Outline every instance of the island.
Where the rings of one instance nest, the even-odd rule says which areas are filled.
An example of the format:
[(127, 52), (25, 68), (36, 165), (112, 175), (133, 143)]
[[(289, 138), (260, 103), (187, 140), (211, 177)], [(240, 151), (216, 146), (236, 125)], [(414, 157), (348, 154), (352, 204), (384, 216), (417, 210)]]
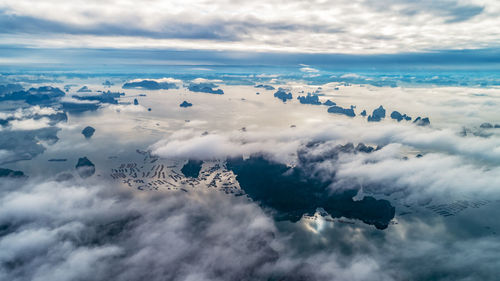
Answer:
[(397, 111), (393, 111), (390, 116), (393, 119), (398, 121), (399, 122), (403, 120), (410, 121), (411, 121), (412, 118), (411, 117), (406, 115), (407, 114), (401, 114), (401, 113)]
[(320, 100), (319, 102), (319, 97), (317, 94), (313, 94), (309, 93), (305, 96), (298, 96), (297, 98), (301, 104), (322, 105), (321, 104)]
[(53, 104), (59, 101), (62, 97), (66, 96), (64, 92), (58, 88), (49, 86), (43, 86), (36, 88), (31, 88), (26, 91), (15, 91), (11, 93), (9, 89), (6, 94), (0, 95), (0, 101), (23, 101), (31, 105), (44, 105)]
[(108, 90), (108, 91), (104, 92), (94, 95), (95, 94), (89, 95), (73, 95), (73, 98), (84, 101), (92, 101), (102, 103), (114, 104), (118, 104), (118, 100), (117, 99), (125, 95), (125, 93), (117, 92), (112, 92)]
[(156, 80), (150, 79), (146, 79), (142, 80), (138, 79), (137, 80), (133, 80), (126, 83), (121, 87), (124, 89), (140, 89), (153, 90), (157, 90), (166, 89), (164, 90), (173, 89), (177, 89), (179, 88), (177, 84), (173, 82), (163, 81), (162, 79)]
[(115, 84), (109, 81), (110, 80), (107, 80), (101, 84), (106, 87), (110, 87), (114, 85)]
[(382, 105), (381, 104), (378, 108), (373, 111), (372, 115), (368, 116), (367, 121), (370, 122), (380, 122), (381, 120), (381, 119), (385, 118), (386, 114), (386, 110), (384, 109)]
[(258, 88), (262, 88), (266, 90), (274, 90), (276, 89), (272, 86), (270, 85), (266, 85), (260, 84), (253, 87)]
[(86, 86), (81, 87), (79, 90), (76, 91), (79, 92), (81, 93), (82, 92), (92, 92), (92, 90), (91, 90)]
[(329, 99), (323, 103), (323, 105), (330, 106), (334, 106), (337, 104)]
[(355, 117), (354, 107), (352, 104), (350, 108), (343, 108), (339, 106), (335, 105), (336, 106), (329, 107), (327, 111), (327, 112), (336, 114), (340, 114), (345, 115), (351, 117)]
[(293, 98), (292, 93), (288, 92), (288, 94), (283, 88), (279, 88), (277, 92), (274, 93), (274, 97), (275, 97), (282, 100), (284, 102), (288, 101), (286, 100), (291, 100)]
[(95, 165), (86, 157), (81, 157), (83, 158), (79, 158), (77, 163), (75, 167), (79, 175), (83, 178), (87, 178), (91, 176), (95, 173)]
[(344, 218), (358, 219), (379, 229), (386, 229), (395, 214), (395, 209), (387, 200), (366, 196), (359, 201), (352, 198), (357, 194), (357, 190), (349, 189), (333, 192), (328, 188), (331, 182), (309, 177), (309, 173), (300, 166), (292, 167), (269, 160), (262, 156), (253, 155), (246, 160), (241, 157), (229, 158), (226, 163), (227, 168), (233, 171), (240, 186), (251, 199), (263, 206), (274, 210), (274, 215), (277, 220), (287, 220), (295, 223), (305, 215), (314, 214), (317, 208), (322, 208), (330, 215), (335, 218), (346, 217)]
[(22, 91), (25, 89), (19, 84), (7, 84), (5, 85), (0, 85), (0, 95), (10, 94), (10, 93)]
[(25, 176), (24, 172), (20, 171), (15, 171), (10, 169), (4, 168), (0, 168), (0, 178), (4, 177), (7, 178), (21, 178), (25, 177)]
[(65, 158), (53, 158), (48, 160), (50, 162), (65, 162), (68, 160)]
[(186, 108), (189, 107), (193, 106), (191, 105), (193, 104), (186, 101), (184, 101), (178, 106)]
[(430, 121), (428, 117), (422, 118), (420, 116), (416, 118), (413, 123), (419, 126), (428, 126), (430, 125)]
[(214, 89), (218, 87), (218, 86), (213, 83), (207, 83), (204, 82), (200, 83), (192, 83), (188, 86), (188, 90), (192, 91), (193, 92), (201, 92), (205, 93), (221, 95), (224, 94), (223, 90), (221, 89)]
[(84, 135), (86, 139), (90, 139), (93, 135), (95, 131), (94, 127), (88, 126), (84, 128), (81, 133)]

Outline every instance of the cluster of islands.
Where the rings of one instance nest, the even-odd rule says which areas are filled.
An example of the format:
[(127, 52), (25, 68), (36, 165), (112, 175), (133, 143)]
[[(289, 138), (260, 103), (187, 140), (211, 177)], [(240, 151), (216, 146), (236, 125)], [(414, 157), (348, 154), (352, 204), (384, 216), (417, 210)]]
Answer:
[[(319, 95), (316, 93), (307, 93), (307, 96), (298, 96), (297, 99), (301, 104), (318, 105), (323, 105), (328, 106), (327, 112), (335, 114), (339, 114), (351, 117), (355, 117), (356, 115), (355, 110), (356, 106), (352, 105), (348, 108), (344, 108), (338, 105), (334, 102), (329, 99), (322, 103), (319, 98)], [(361, 116), (366, 117), (368, 122), (379, 122), (386, 117), (386, 110), (381, 104), (379, 107), (373, 110), (372, 114), (367, 116), (367, 111), (363, 110), (360, 114)], [(292, 93), (283, 88), (279, 88), (274, 94), (274, 98), (275, 97), (285, 102), (293, 99)], [(404, 120), (405, 121), (410, 121), (413, 119), (411, 117), (403, 113), (402, 115), (399, 111), (394, 111), (390, 114), (390, 118), (395, 120), (399, 122)], [(422, 117), (418, 116), (413, 122), (415, 124), (419, 126), (426, 126), (430, 125), (430, 121), (428, 117)], [(258, 85), (259, 88), (264, 88), (264, 85)]]
[[(195, 159), (177, 160), (160, 159), (149, 151), (136, 150), (143, 157), (143, 161), (123, 163), (112, 169), (109, 177), (127, 186), (141, 190), (176, 190), (184, 192), (201, 187), (239, 196), (245, 196), (274, 211), (275, 219), (295, 222), (303, 218), (311, 218), (319, 208), (325, 212), (321, 214), (330, 220), (334, 218), (355, 219), (382, 229), (386, 228), (395, 217), (395, 209), (388, 200), (365, 196), (360, 200), (353, 200), (357, 193), (357, 189), (347, 189), (332, 195), (328, 187), (335, 179), (323, 181), (311, 174), (313, 164), (328, 157), (335, 159), (342, 153), (371, 153), (379, 148), (360, 144), (356, 146), (349, 144), (336, 147), (320, 159), (311, 159), (298, 152), (299, 164), (293, 167), (267, 159), (264, 155), (251, 155), (246, 158), (238, 157), (221, 160), (208, 160), (204, 161)], [(19, 84), (0, 85), (0, 102), (19, 103), (21, 108), (29, 108), (34, 106), (52, 108), (52, 111), (42, 112), (27, 111), (20, 117), (13, 114), (0, 120), (0, 125), (3, 129), (0, 144), (2, 148), (13, 152), (9, 159), (4, 159), (0, 164), (31, 159), (45, 150), (40, 141), (51, 144), (58, 141), (59, 123), (68, 121), (68, 114), (78, 114), (88, 111), (94, 111), (107, 104), (121, 104), (126, 93), (100, 90), (94, 91), (86, 86), (82, 86), (67, 98), (73, 85), (64, 86), (64, 91), (52, 86), (43, 86), (26, 90)], [(369, 122), (380, 122), (388, 116), (397, 122), (410, 122), (419, 126), (430, 126), (430, 118), (418, 116), (413, 118), (404, 113), (394, 110), (388, 115), (386, 109), (381, 105), (368, 114), (366, 108), (358, 114)], [(318, 92), (300, 95), (296, 98), (300, 104), (326, 107), (328, 113), (357, 117), (357, 106), (342, 107), (330, 99), (322, 102)], [(178, 82), (145, 79), (126, 82), (121, 88), (126, 89), (160, 90), (177, 89), (181, 86)], [(468, 207), (480, 207), (488, 202), (478, 202), (458, 201), (450, 204), (428, 205), (428, 209), (440, 215), (451, 216)], [(22, 131), (8, 130), (12, 122), (21, 118), (37, 120), (47, 118), (50, 126), (46, 128)], [(184, 84), (185, 88), (192, 92), (223, 95), (224, 91), (213, 82), (201, 81)], [(75, 166), (77, 174), (82, 178), (92, 177), (96, 171), (95, 165), (86, 157), (80, 157)], [(254, 87), (263, 91), (274, 91), (273, 96), (285, 103), (293, 99), (292, 92), (284, 88), (276, 88), (270, 85), (259, 84)], [(28, 177), (22, 172), (0, 167), (0, 177), (22, 179)], [(81, 129), (82, 137), (90, 141), (96, 133), (96, 129), (91, 126), (86, 126)], [(500, 128), (500, 124), (482, 123), (479, 128), (485, 130)], [(185, 99), (178, 107), (187, 108), (194, 105)], [(67, 158), (51, 158), (48, 162), (66, 162)], [(107, 80), (101, 84), (109, 88), (115, 84)], [(60, 176), (61, 181), (73, 176), (67, 173)], [(138, 98), (134, 98), (131, 104), (137, 106), (139, 102)]]

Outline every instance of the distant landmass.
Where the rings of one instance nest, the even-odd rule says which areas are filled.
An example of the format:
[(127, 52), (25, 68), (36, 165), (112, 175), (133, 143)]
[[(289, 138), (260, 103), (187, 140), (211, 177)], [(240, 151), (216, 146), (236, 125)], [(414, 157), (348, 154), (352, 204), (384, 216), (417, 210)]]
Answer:
[(76, 91), (81, 93), (84, 92), (92, 92), (92, 90), (91, 90), (86, 86), (81, 87), (79, 90)]
[(109, 87), (115, 84), (113, 83), (108, 80), (107, 80), (101, 84), (106, 87)]
[(343, 108), (339, 106), (335, 105), (336, 106), (329, 107), (327, 111), (330, 113), (338, 114), (342, 114), (351, 117), (355, 117), (356, 115), (354, 111), (354, 107), (352, 104), (350, 108)]
[(118, 100), (117, 99), (126, 94), (124, 93), (107, 91), (96, 95), (73, 95), (73, 98), (80, 100), (92, 101), (96, 101), (102, 103), (114, 104), (118, 104)]
[(177, 89), (179, 88), (177, 84), (176, 83), (168, 82), (158, 82), (154, 80), (150, 80), (146, 79), (145, 80), (135, 81), (131, 81), (126, 83), (121, 87), (124, 89), (140, 89), (153, 90), (157, 90), (166, 89), (164, 90), (173, 89)]
[(213, 83), (192, 83), (188, 86), (188, 90), (192, 91), (193, 92), (200, 92), (212, 94), (216, 94), (220, 95), (224, 94), (223, 90), (221, 89), (214, 89), (218, 87), (218, 86)]
[(23, 91), (25, 89), (19, 84), (6, 84), (4, 85), (0, 85), (0, 95), (10, 94), (10, 93)]
[(9, 92), (0, 96), (0, 101), (23, 101), (31, 105), (42, 105), (51, 104), (57, 101), (66, 94), (61, 90), (57, 88), (49, 86), (43, 86), (38, 88), (30, 88), (29, 90), (25, 91)]
[(274, 90), (276, 89), (272, 86), (270, 85), (266, 85), (260, 84), (253, 87), (258, 88), (262, 88), (266, 90)]

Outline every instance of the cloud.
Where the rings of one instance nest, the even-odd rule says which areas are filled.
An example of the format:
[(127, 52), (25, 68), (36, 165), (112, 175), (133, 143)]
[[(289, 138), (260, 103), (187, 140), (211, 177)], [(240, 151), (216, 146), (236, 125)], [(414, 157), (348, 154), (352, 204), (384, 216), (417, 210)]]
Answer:
[(141, 82), (145, 80), (148, 81), (154, 81), (158, 83), (174, 83), (178, 84), (182, 83), (182, 80), (177, 79), (169, 77), (163, 77), (165, 78), (155, 79), (149, 79), (151, 78), (145, 79), (135, 79), (127, 81), (130, 83), (137, 82)]
[[(274, 151), (273, 155), (279, 155), (283, 157), (295, 151), (299, 143), (298, 138), (294, 139), (291, 132), (284, 132), (279, 136), (275, 135), (273, 136), (268, 132), (256, 132), (248, 134), (241, 132), (225, 135), (214, 134), (202, 135), (201, 132), (181, 130), (172, 134), (172, 136), (164, 140), (158, 142), (151, 146), (153, 153), (166, 158), (178, 158), (182, 159), (190, 158), (204, 160), (213, 159), (217, 159), (242, 155), (248, 155), (260, 152), (269, 152)], [(267, 140), (264, 138), (269, 137)]]
[(251, 278), (258, 274), (257, 269), (266, 263), (276, 261), (277, 253), (270, 247), (275, 229), (272, 222), (256, 205), (234, 197), (228, 197), (218, 193), (168, 194), (162, 193), (136, 194), (104, 182), (88, 183), (71, 181), (67, 182), (24, 182), (17, 191), (6, 191), (7, 182), (2, 181), (0, 225), (5, 226), (0, 237), (0, 279), (19, 280), (23, 279), (38, 280), (70, 280), (75, 278), (101, 280), (109, 279), (120, 280), (134, 280), (146, 278), (150, 280), (199, 280), (229, 280)]
[(348, 74), (344, 74), (339, 77), (342, 78), (351, 78), (356, 79), (363, 78), (363, 77), (355, 73), (346, 73)]
[(115, 105), (111, 104), (106, 106), (105, 107), (105, 108), (118, 112), (136, 113), (137, 112), (146, 112), (146, 108), (144, 106), (140, 105), (135, 105), (131, 104), (127, 105), (123, 104)]
[(478, 197), (499, 193), (495, 187), (499, 183), (500, 169), (496, 167), (488, 169), (468, 163), (459, 157), (434, 153), (427, 154), (419, 158), (402, 159), (395, 151), (389, 146), (374, 155), (360, 155), (346, 161), (341, 161), (335, 168), (338, 177), (343, 178), (344, 183), (354, 180), (364, 186), (374, 184), (385, 187), (381, 190), (370, 190), (374, 192), (385, 192), (390, 193), (404, 190), (407, 194), (406, 200), (416, 202), (415, 198), (447, 198), (452, 198), (459, 194), (473, 194)]
[(36, 105), (25, 108), (21, 108), (9, 113), (3, 112), (0, 117), (4, 123), (0, 128), (0, 145), (3, 157), (0, 157), (0, 164), (23, 160), (28, 160), (43, 152), (47, 144), (52, 144), (58, 141), (57, 133), (61, 129), (57, 126), (62, 122), (67, 122), (67, 114), (53, 107), (43, 107)]
[[(428, 13), (436, 15), (436, 16), (445, 18), (445, 23), (455, 23), (469, 20), (476, 16), (477, 16), (484, 12), (484, 7), (479, 3), (464, 3), (457, 1), (448, 0), (440, 1), (430, 1), (426, 0), (416, 1), (411, 1), (404, 0), (400, 1), (394, 1), (401, 5), (399, 11), (403, 14), (411, 16), (423, 13)], [(374, 1), (375, 5), (379, 4)]]
[(39, 105), (29, 107), (25, 108), (19, 108), (14, 111), (15, 112), (10, 113), (4, 112), (0, 112), (0, 118), (5, 119), (23, 119), (32, 117), (36, 115), (54, 115), (62, 112), (52, 107), (42, 107)]
[(177, 79), (171, 78), (163, 78), (159, 79), (137, 79), (131, 80), (125, 83), (122, 87), (124, 89), (135, 89), (133, 88), (142, 89), (152, 90), (167, 89), (177, 89), (182, 82), (182, 81)]
[(300, 68), (300, 71), (310, 73), (315, 73), (319, 72), (319, 70), (309, 67), (304, 67)]
[(47, 118), (41, 118), (36, 120), (34, 119), (18, 120), (14, 120), (10, 122), (9, 121), (10, 129), (10, 130), (17, 131), (36, 130), (50, 127), (50, 120)]
[[(352, 141), (355, 145), (360, 142), (384, 148), (369, 154), (345, 155), (338, 159), (325, 159), (313, 165), (314, 174), (326, 175), (325, 181), (335, 177), (337, 183), (332, 185), (332, 189), (358, 189), (364, 185), (371, 186), (371, 193), (389, 193), (404, 191), (406, 199), (413, 202), (435, 196), (443, 198), (456, 191), (471, 195), (498, 194), (494, 187), (500, 176), (500, 171), (495, 165), (500, 162), (499, 138), (485, 138), (474, 136), (463, 137), (450, 129), (423, 128), (410, 123), (404, 124), (388, 120), (374, 124), (351, 122), (342, 119), (337, 122), (333, 121), (327, 124), (316, 124), (310, 127), (290, 128), (278, 131), (261, 129), (257, 130), (248, 129), (244, 132), (211, 133), (207, 135), (191, 130), (179, 131), (151, 146), (153, 153), (166, 158), (191, 158), (205, 160), (264, 153), (279, 162), (291, 165), (297, 164), (298, 151), (310, 143), (325, 142), (325, 144), (308, 150), (308, 155), (329, 155), (337, 145)], [(424, 154), (422, 158), (414, 157), (419, 153)], [(408, 150), (415, 153), (407, 154)]]
[[(295, 52), (302, 53), (352, 53), (371, 54), (375, 53), (426, 52), (431, 50), (493, 48), (499, 47), (495, 27), (497, 14), (500, 8), (495, 1), (424, 0), (418, 1), (397, 0), (382, 4), (378, 1), (367, 0), (347, 1), (323, 1), (306, 4), (301, 1), (280, 1), (269, 3), (260, 1), (244, 2), (216, 1), (209, 3), (198, 0), (165, 2), (156, 0), (140, 5), (118, 1), (102, 1), (94, 5), (86, 5), (82, 2), (63, 2), (56, 0), (45, 0), (33, 6), (29, 0), (5, 1), (1, 3), (0, 31), (5, 38), (5, 45), (9, 42), (31, 46), (84, 46), (96, 48), (121, 46), (159, 48)], [(61, 13), (68, 16), (61, 19)]]
[(212, 79), (200, 78), (196, 78), (191, 81), (191, 83), (199, 84), (206, 83), (222, 83), (223, 81), (219, 79)]
[(216, 88), (220, 87), (214, 83), (220, 83), (224, 81), (217, 79), (211, 79), (213, 80), (202, 78), (195, 78), (197, 79), (193, 79), (189, 85), (187, 85), (188, 90), (192, 91), (193, 92), (201, 92), (205, 93), (222, 95), (225, 92), (221, 89), (216, 89)]
[[(427, 279), (436, 271), (448, 273), (456, 280), (478, 277), (483, 280), (495, 280), (495, 254), (500, 248), (500, 244), (492, 237), (456, 239), (449, 243), (440, 243), (448, 240), (454, 227), (460, 227), (465, 232), (464, 226), (432, 219), (399, 224), (398, 231), (374, 232), (364, 227), (326, 223), (321, 219), (309, 222), (304, 220), (280, 230), (273, 221), (255, 204), (242, 197), (234, 197), (207, 190), (192, 190), (188, 193), (164, 192), (143, 192), (131, 190), (99, 178), (83, 181), (76, 178), (61, 182), (50, 180), (30, 179), (22, 181), (3, 180), (0, 184), (0, 278), (7, 280), (90, 280), (165, 280), (259, 280), (273, 278), (292, 280), (296, 278), (311, 280), (375, 280)], [(426, 270), (414, 266), (414, 259), (422, 260)], [(471, 264), (470, 258), (481, 262)], [(468, 252), (466, 258), (459, 253)], [(431, 232), (433, 240), (428, 240)]]

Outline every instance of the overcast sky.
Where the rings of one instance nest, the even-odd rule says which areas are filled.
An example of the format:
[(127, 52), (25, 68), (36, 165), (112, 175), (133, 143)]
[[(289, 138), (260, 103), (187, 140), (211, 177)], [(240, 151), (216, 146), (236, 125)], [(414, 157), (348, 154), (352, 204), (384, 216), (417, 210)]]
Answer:
[(171, 0), (167, 1), (153, 0), (142, 1), (92, 0), (43, 0), (39, 1), (21, 0), (0, 0), (0, 42), (4, 45), (15, 45), (50, 48), (55, 47), (125, 48), (196, 49), (246, 51), (270, 51), (302, 53), (381, 54), (443, 50), (497, 48), (500, 44), (500, 2), (493, 0), (393, 0), (387, 1), (367, 0), (305, 1), (299, 0), (255, 1), (221, 0)]

